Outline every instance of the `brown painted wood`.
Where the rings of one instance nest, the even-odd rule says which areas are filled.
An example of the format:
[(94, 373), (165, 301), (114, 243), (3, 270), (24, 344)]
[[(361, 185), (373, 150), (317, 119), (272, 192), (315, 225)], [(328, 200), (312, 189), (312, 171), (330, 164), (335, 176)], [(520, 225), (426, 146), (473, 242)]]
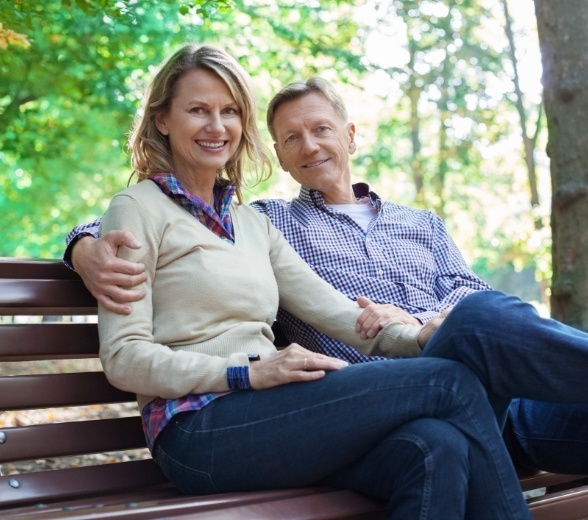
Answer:
[(132, 417), (36, 425), (8, 428), (0, 430), (5, 435), (4, 440), (0, 445), (0, 463), (75, 455), (129, 450), (145, 447), (145, 439), (142, 432), (141, 419), (137, 416)]
[(71, 406), (78, 406), (94, 404), (126, 402), (135, 400), (135, 395), (130, 393), (119, 390), (110, 385), (102, 372), (85, 372), (86, 373), (50, 374), (0, 377), (0, 410), (11, 410)]
[(9, 324), (0, 326), (0, 361), (19, 361), (61, 359), (71, 359), (97, 357), (99, 350), (99, 343), (97, 325), (93, 323), (38, 323), (34, 324)]

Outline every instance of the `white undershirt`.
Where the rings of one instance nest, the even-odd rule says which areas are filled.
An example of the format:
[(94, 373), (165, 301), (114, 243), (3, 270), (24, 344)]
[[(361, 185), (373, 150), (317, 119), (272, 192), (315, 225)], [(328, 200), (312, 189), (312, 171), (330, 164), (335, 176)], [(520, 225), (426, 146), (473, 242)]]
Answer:
[(326, 206), (333, 210), (341, 212), (346, 214), (354, 220), (366, 233), (370, 223), (377, 215), (377, 209), (370, 202), (369, 198), (366, 198), (355, 204), (326, 204)]

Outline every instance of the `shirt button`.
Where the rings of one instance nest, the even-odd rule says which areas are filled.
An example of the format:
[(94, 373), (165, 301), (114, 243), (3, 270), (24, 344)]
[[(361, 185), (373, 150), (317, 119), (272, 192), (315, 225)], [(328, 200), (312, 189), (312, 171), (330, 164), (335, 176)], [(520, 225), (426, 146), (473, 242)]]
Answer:
[(379, 270), (377, 274), (381, 276), (382, 274), (383, 276), (384, 272), (383, 270)]

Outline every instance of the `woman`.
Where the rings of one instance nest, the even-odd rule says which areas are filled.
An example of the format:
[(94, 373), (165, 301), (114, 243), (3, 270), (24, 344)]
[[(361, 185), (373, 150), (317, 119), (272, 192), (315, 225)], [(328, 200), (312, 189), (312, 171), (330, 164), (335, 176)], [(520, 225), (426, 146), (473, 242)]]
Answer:
[(146, 264), (147, 280), (142, 287), (147, 294), (127, 317), (99, 308), (100, 356), (108, 379), (119, 388), (137, 393), (148, 445), (165, 474), (185, 493), (198, 494), (325, 484), (346, 487), (389, 501), (391, 518), (471, 519), (530, 518), (491, 409), (477, 379), (457, 362), (433, 359), (369, 363), (347, 367), (343, 361), (308, 351), (294, 344), (277, 353), (271, 329), (279, 304), (291, 313), (345, 343), (373, 351), (413, 347), (430, 332), (389, 324), (373, 339), (361, 339), (354, 326), (361, 309), (313, 273), (265, 217), (241, 203), (242, 173), (247, 161), (263, 176), (270, 166), (255, 124), (255, 106), (248, 77), (234, 59), (216, 47), (187, 45), (171, 57), (155, 77), (130, 139), (133, 167), (140, 181), (114, 198), (102, 222), (101, 234), (114, 229), (129, 229), (142, 243), (140, 250), (121, 248), (121, 257)]

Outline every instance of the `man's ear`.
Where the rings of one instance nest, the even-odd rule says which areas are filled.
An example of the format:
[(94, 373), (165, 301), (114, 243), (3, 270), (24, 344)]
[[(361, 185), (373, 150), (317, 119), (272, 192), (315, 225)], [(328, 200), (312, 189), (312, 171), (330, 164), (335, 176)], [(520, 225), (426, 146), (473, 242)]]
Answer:
[(281, 167), (282, 167), (283, 171), (287, 172), (289, 171), (285, 168), (281, 158), (278, 145), (275, 143), (273, 144), (275, 152)]
[(169, 129), (164, 114), (160, 113), (156, 115), (155, 120), (155, 124), (157, 128), (162, 135), (167, 136), (169, 135)]
[(357, 147), (356, 143), (354, 139), (355, 133), (355, 125), (352, 121), (347, 124), (347, 128), (349, 139), (349, 154), (351, 155), (356, 152)]

